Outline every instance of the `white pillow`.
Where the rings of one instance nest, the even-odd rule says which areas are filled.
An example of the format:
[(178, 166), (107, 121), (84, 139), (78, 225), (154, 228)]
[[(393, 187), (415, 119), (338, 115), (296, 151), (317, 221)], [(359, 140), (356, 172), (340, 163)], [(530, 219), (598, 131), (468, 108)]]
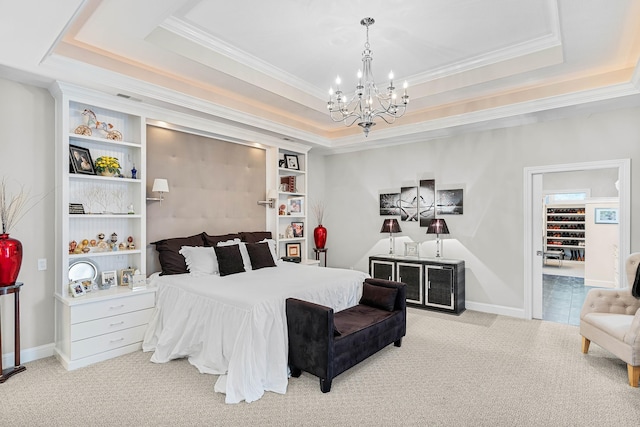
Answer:
[(259, 243), (267, 242), (272, 256), (275, 264), (276, 263), (277, 265), (278, 258), (277, 256), (276, 243), (274, 239), (266, 239), (261, 240)]
[(192, 276), (198, 276), (215, 274), (219, 274), (219, 270), (217, 258), (213, 247), (200, 247), (182, 246), (179, 252), (185, 259), (186, 264), (189, 271)]
[(251, 263), (247, 248), (246, 249), (246, 244), (238, 239), (233, 239), (235, 240), (230, 240), (218, 243), (217, 246), (226, 246), (239, 245), (239, 249), (241, 254), (245, 271), (251, 271), (252, 269)]

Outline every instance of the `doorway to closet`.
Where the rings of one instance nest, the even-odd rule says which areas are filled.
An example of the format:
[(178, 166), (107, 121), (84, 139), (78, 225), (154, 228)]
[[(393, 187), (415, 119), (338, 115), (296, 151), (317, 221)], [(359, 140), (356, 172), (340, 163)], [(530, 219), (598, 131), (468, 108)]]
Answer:
[[(618, 160), (525, 168), (525, 290), (524, 312), (526, 318), (544, 319), (546, 311), (548, 320), (572, 324), (579, 323), (579, 313), (586, 293), (594, 283), (585, 283), (584, 272), (585, 261), (578, 259), (571, 260), (570, 250), (565, 251), (569, 258), (562, 259), (562, 266), (552, 270), (552, 263), (560, 264), (557, 259), (545, 256), (547, 232), (545, 195), (566, 193), (589, 189), (589, 196), (586, 200), (618, 198), (618, 229), (616, 245), (619, 254), (615, 268), (616, 284), (620, 284), (623, 258), (629, 252), (630, 190), (630, 161), (626, 159)], [(584, 220), (586, 225), (589, 221), (593, 221), (593, 208), (585, 208)], [(587, 245), (584, 250), (576, 252), (587, 261), (590, 251)], [(580, 250), (579, 239), (577, 231), (572, 241)]]

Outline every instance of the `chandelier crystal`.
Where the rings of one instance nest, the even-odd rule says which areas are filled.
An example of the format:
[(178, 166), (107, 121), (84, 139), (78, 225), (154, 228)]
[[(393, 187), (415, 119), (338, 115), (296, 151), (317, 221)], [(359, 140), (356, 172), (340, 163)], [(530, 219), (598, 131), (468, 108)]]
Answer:
[(358, 81), (354, 95), (349, 99), (340, 89), (341, 80), (339, 75), (336, 79), (336, 88), (335, 92), (330, 87), (327, 107), (333, 121), (338, 122), (342, 121), (346, 126), (350, 126), (357, 122), (362, 128), (367, 137), (371, 127), (375, 125), (374, 119), (380, 118), (390, 125), (395, 119), (404, 115), (409, 99), (407, 92), (407, 82), (405, 81), (403, 86), (404, 92), (398, 104), (398, 97), (393, 81), (393, 72), (389, 72), (389, 85), (385, 91), (380, 91), (376, 85), (371, 67), (372, 57), (369, 41), (369, 27), (376, 22), (371, 16), (361, 19), (360, 24), (366, 27), (366, 41), (362, 55), (363, 69), (358, 71), (357, 75)]

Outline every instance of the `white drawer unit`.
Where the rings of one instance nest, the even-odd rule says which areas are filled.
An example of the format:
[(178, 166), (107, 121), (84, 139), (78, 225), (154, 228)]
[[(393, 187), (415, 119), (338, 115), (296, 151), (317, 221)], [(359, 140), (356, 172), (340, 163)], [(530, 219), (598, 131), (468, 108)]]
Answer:
[(118, 287), (103, 291), (98, 291), (77, 299), (56, 298), (57, 315), (65, 322), (60, 322), (56, 330), (56, 355), (66, 369), (72, 370), (140, 349), (146, 328), (154, 312), (155, 300), (155, 290), (149, 289), (132, 292), (127, 288)]

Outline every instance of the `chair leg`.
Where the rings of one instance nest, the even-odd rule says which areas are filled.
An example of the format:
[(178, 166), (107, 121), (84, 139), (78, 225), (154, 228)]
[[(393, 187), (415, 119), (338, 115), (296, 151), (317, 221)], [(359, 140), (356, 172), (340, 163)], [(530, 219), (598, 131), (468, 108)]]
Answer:
[(640, 366), (633, 366), (629, 364), (627, 364), (628, 372), (628, 378), (630, 386), (634, 387), (638, 387), (639, 386), (640, 374)]
[(323, 393), (327, 393), (330, 392), (331, 387), (332, 383), (332, 380), (328, 380), (326, 379), (320, 378), (320, 386), (321, 390)]
[(300, 377), (301, 373), (301, 369), (297, 368), (293, 366), (290, 366), (291, 376), (296, 378)]
[(582, 339), (582, 353), (587, 354), (589, 349), (590, 343), (591, 341), (583, 336)]
[(399, 347), (401, 347), (402, 342), (402, 338), (399, 339), (394, 342), (394, 346)]

